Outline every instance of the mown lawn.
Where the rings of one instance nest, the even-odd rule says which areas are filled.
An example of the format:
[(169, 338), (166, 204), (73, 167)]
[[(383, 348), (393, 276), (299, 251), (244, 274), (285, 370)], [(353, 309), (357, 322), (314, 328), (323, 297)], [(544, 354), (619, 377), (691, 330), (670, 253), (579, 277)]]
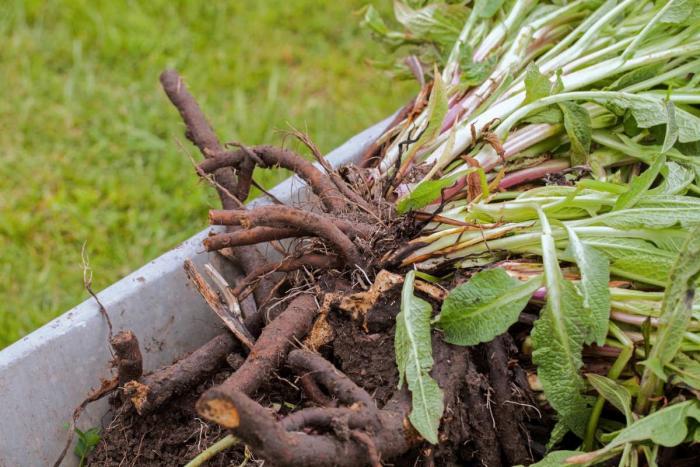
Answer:
[[(59, 1), (4, 1), (0, 5), (0, 224), (0, 349), (88, 297), (82, 285), (81, 248), (85, 241), (94, 273), (93, 288), (98, 291), (206, 226), (206, 209), (218, 204), (210, 190), (196, 180), (188, 157), (177, 144), (184, 141), (179, 117), (159, 89), (158, 75), (165, 66), (179, 69), (222, 137), (251, 144), (282, 141), (279, 131), (291, 124), (307, 131), (324, 152), (396, 109), (416, 90), (412, 83), (395, 84), (365, 62), (383, 52), (358, 26), (359, 18), (353, 14), (368, 0), (329, 2), (318, 0), (237, 0), (228, 2), (71, 0)], [(269, 186), (284, 177), (282, 173), (259, 180)], [(390, 9), (390, 1), (375, 0), (381, 12)]]

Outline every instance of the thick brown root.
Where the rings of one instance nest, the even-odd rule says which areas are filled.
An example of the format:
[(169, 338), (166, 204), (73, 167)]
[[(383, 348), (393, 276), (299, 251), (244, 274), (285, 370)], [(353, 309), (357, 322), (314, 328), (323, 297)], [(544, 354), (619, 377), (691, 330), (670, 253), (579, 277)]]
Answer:
[[(186, 126), (186, 136), (200, 151), (205, 158), (210, 158), (224, 150), (213, 130), (193, 96), (189, 92), (181, 76), (174, 70), (165, 70), (160, 77), (161, 84), (166, 94), (179, 113)], [(215, 180), (221, 188), (217, 187), (222, 204), (225, 209), (238, 208), (240, 203), (232, 199), (224, 190), (235, 193), (237, 189), (236, 178), (232, 169), (224, 168), (214, 173)]]
[[(280, 421), (276, 420), (267, 410), (238, 390), (230, 392), (226, 398), (217, 400), (218, 410), (227, 416), (221, 418), (237, 437), (243, 440), (257, 455), (278, 466), (337, 466), (378, 465), (381, 458), (390, 459), (402, 454), (420, 441), (406, 419), (409, 406), (405, 391), (398, 391), (382, 411), (375, 407), (371, 396), (319, 355), (308, 351), (296, 350), (290, 354), (289, 363), (299, 371), (310, 372), (326, 387), (330, 394), (351, 407), (343, 408), (310, 408), (299, 411)], [(320, 434), (309, 434), (309, 430), (314, 430)]]
[(318, 269), (327, 270), (340, 267), (342, 264), (336, 256), (311, 254), (305, 255), (298, 258), (286, 258), (279, 262), (264, 264), (258, 267), (249, 274), (234, 288), (232, 293), (241, 299), (245, 297), (245, 293), (248, 288), (254, 286), (261, 278), (270, 273), (275, 272), (292, 272), (307, 267), (313, 269)]
[(368, 394), (334, 366), (320, 355), (313, 352), (301, 350), (294, 350), (289, 355), (288, 361), (291, 367), (301, 374), (310, 374), (315, 380), (326, 388), (329, 392), (337, 397), (341, 403), (348, 405), (358, 403), (362, 403), (365, 407), (371, 411), (376, 409), (375, 401)]
[[(351, 239), (361, 239), (368, 240), (376, 233), (377, 229), (369, 224), (331, 217), (315, 214), (333, 224)], [(248, 230), (250, 232), (254, 232), (262, 238), (254, 243), (258, 243), (269, 240), (274, 240), (283, 238), (313, 235), (313, 232), (309, 233), (313, 226), (309, 226), (306, 230), (288, 227), (266, 227), (264, 231), (262, 227), (255, 227)], [(210, 210), (209, 215), (210, 223), (214, 225), (241, 225), (242, 219), (242, 211), (238, 210)], [(282, 206), (264, 206), (253, 209), (251, 212), (261, 209), (265, 211), (268, 207), (282, 208), (279, 210), (289, 210), (294, 208)], [(229, 234), (218, 234), (208, 238), (210, 239), (220, 235), (224, 236)], [(284, 222), (279, 222), (280, 225), (284, 225)]]
[(199, 384), (222, 364), (228, 355), (241, 348), (234, 337), (226, 332), (215, 337), (198, 349), (170, 365), (143, 377), (127, 383), (124, 388), (124, 393), (132, 402), (140, 415), (144, 415), (157, 409), (172, 397), (182, 394)]
[[(181, 76), (174, 70), (166, 70), (161, 74), (160, 79), (163, 89), (170, 100), (179, 112), (186, 127), (185, 136), (198, 147), (205, 160), (223, 152), (223, 147), (196, 101), (185, 85)], [(252, 175), (252, 169), (250, 165), (241, 166), (239, 181), (230, 166), (214, 171), (214, 179), (223, 209), (236, 209), (242, 206), (240, 199), (236, 198), (233, 194), (241, 196), (249, 191), (251, 179), (247, 175)], [(236, 258), (241, 269), (245, 275), (262, 261), (263, 257), (254, 246), (243, 246), (232, 251)], [(256, 290), (255, 297), (259, 314), (263, 312), (262, 308), (272, 294), (274, 284), (265, 279)]]
[(358, 265), (362, 266), (364, 262), (349, 237), (342, 232), (331, 220), (324, 216), (311, 212), (285, 206), (276, 206), (272, 205), (259, 207), (251, 211), (238, 210), (222, 211), (210, 211), (210, 221), (214, 224), (237, 224), (247, 228), (256, 227), (295, 228), (311, 235), (319, 236), (330, 244), (343, 259), (348, 266)]
[(307, 235), (299, 229), (287, 228), (255, 227), (250, 229), (211, 235), (202, 242), (207, 251), (214, 251), (232, 247), (247, 245), (251, 245), (288, 238), (292, 238)]
[[(406, 409), (397, 411), (383, 410), (377, 412), (376, 419), (377, 423), (381, 428), (371, 435), (372, 447), (352, 436), (349, 431), (347, 439), (343, 439), (333, 434), (316, 435), (298, 431), (286, 431), (284, 421), (280, 422), (266, 409), (240, 391), (233, 391), (225, 401), (221, 401), (219, 410), (228, 414), (226, 421), (233, 434), (245, 442), (257, 455), (276, 466), (341, 467), (352, 467), (376, 463), (376, 458), (390, 459), (402, 454), (418, 441), (405, 419)], [(337, 419), (339, 426), (343, 424), (343, 419)], [(342, 431), (342, 427), (337, 427), (337, 431)]]
[(230, 425), (232, 416), (228, 409), (231, 394), (240, 391), (251, 395), (286, 359), (287, 355), (293, 344), (301, 339), (307, 334), (311, 327), (318, 310), (314, 295), (303, 294), (294, 298), (280, 315), (266, 326), (256, 342), (244, 364), (226, 380), (220, 385), (210, 389), (202, 395), (197, 404), (197, 411), (204, 417), (226, 427)]
[(319, 198), (328, 212), (339, 213), (345, 210), (347, 200), (332, 182), (331, 179), (300, 155), (292, 151), (282, 148), (264, 145), (247, 148), (221, 154), (200, 163), (199, 168), (207, 174), (228, 167), (239, 167), (250, 159), (246, 151), (251, 151), (262, 165), (263, 168), (282, 167), (292, 171), (309, 184), (312, 190)]
[(119, 332), (109, 340), (115, 354), (115, 361), (117, 369), (119, 386), (122, 386), (129, 381), (139, 379), (143, 372), (143, 363), (138, 341), (131, 329)]
[(522, 422), (522, 410), (518, 410), (518, 406), (512, 403), (513, 396), (511, 385), (513, 379), (510, 375), (508, 357), (512, 339), (506, 334), (496, 338), (486, 346), (490, 380), (494, 392), (495, 402), (494, 417), (500, 432), (502, 450), (509, 465), (525, 465), (533, 461), (529, 453), (526, 440), (521, 433), (519, 427)]

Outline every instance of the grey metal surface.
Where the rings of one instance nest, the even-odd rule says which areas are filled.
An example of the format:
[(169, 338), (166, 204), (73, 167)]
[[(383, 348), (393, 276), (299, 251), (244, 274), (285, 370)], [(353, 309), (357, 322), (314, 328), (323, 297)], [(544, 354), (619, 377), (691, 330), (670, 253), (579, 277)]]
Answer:
[[(107, 326), (93, 300), (87, 300), (29, 335), (0, 352), (0, 467), (53, 465), (66, 440), (65, 424), (70, 418), (73, 410), (101, 380), (111, 377)], [(123, 329), (133, 329), (141, 343), (146, 371), (153, 370), (200, 346), (221, 329), (219, 322), (196, 293), (188, 287), (182, 266), (185, 259), (190, 258), (198, 265), (218, 261), (217, 256), (202, 251), (201, 242), (210, 229), (206, 229), (99, 293), (99, 298), (109, 312), (115, 333)], [(327, 155), (334, 167), (355, 160), (386, 126), (388, 119), (358, 134)], [(307, 189), (298, 177), (292, 177), (272, 190), (272, 194), (282, 200), (303, 200), (307, 198)], [(104, 425), (107, 409), (106, 400), (88, 406), (77, 425), (82, 428)], [(69, 453), (62, 465), (71, 466), (77, 465), (76, 457)], [(251, 204), (266, 203), (263, 198)]]

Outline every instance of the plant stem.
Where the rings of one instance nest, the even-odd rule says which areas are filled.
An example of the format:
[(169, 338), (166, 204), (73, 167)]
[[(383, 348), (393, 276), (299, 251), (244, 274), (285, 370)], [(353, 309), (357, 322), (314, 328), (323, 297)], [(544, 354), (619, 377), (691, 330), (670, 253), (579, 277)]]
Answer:
[(204, 465), (204, 463), (219, 453), (234, 446), (240, 442), (239, 439), (232, 435), (228, 435), (215, 443), (192, 459), (185, 467), (198, 467)]
[[(609, 379), (617, 379), (629, 361), (634, 351), (634, 345), (627, 335), (623, 332), (614, 323), (609, 322), (609, 331), (615, 338), (619, 340), (622, 345), (621, 352), (613, 364), (608, 373)], [(596, 429), (605, 403), (605, 399), (599, 395), (593, 408), (588, 423), (583, 443), (584, 451), (592, 451)]]

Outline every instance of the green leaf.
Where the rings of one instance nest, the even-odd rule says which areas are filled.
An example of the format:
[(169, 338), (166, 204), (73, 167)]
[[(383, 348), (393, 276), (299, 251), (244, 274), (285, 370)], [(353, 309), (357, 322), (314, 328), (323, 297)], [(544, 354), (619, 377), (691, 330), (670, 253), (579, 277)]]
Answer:
[(590, 383), (598, 393), (622, 413), (624, 414), (628, 425), (634, 422), (634, 418), (631, 410), (632, 396), (628, 389), (615, 381), (611, 379), (601, 375), (590, 373), (586, 375)]
[(655, 77), (658, 76), (663, 64), (655, 63), (654, 64), (646, 65), (636, 68), (624, 74), (608, 87), (605, 89), (612, 90), (623, 90), (628, 87)]
[(680, 108), (676, 108), (674, 113), (677, 126), (678, 126), (678, 141), (681, 143), (686, 143), (700, 140), (700, 118)]
[(601, 224), (616, 228), (625, 229), (627, 230), (636, 228), (659, 229), (680, 225), (685, 228), (700, 224), (700, 207), (689, 207), (685, 209), (679, 209), (673, 205), (672, 207), (647, 207), (628, 209), (612, 212), (597, 216), (586, 221), (587, 224)]
[[(660, 193), (663, 195), (681, 195), (685, 193), (689, 185), (694, 181), (695, 175), (692, 171), (674, 162), (667, 162), (665, 166), (661, 169), (661, 174), (664, 178), (663, 183), (657, 188), (653, 190), (653, 193)], [(681, 198), (686, 198), (685, 196), (681, 196)]]
[(595, 342), (599, 345), (603, 345), (607, 335), (610, 310), (610, 294), (608, 285), (610, 278), (608, 259), (600, 252), (582, 242), (575, 233), (573, 229), (567, 228), (569, 237), (569, 249), (575, 260), (581, 275), (579, 284), (583, 297), (583, 308), (588, 311), (590, 322), (586, 329), (586, 337), (584, 342), (588, 344)]
[(416, 188), (406, 196), (400, 199), (396, 205), (397, 213), (403, 214), (409, 211), (421, 208), (440, 198), (443, 189), (453, 184), (453, 181), (449, 178), (441, 178), (443, 179), (425, 181), (416, 186)]
[(615, 97), (611, 99), (611, 103), (620, 107), (630, 109), (637, 123), (640, 128), (648, 128), (667, 123), (667, 113), (663, 102), (661, 99), (648, 96), (633, 95), (629, 95), (624, 97)]
[(641, 198), (637, 206), (638, 207), (656, 207), (677, 208), (686, 209), (688, 208), (695, 209), (700, 207), (700, 198), (686, 196), (668, 195), (661, 195), (655, 194), (653, 195), (645, 196)]
[(80, 465), (83, 465), (84, 460), (97, 445), (101, 439), (99, 428), (95, 427), (89, 429), (84, 432), (77, 428), (75, 429), (78, 439), (74, 451), (75, 455), (80, 458)]
[(448, 111), (448, 102), (446, 88), (441, 76), (436, 67), (435, 75), (426, 113), (428, 119), (427, 126), (417, 141), (411, 145), (408, 151), (403, 157), (404, 162), (412, 160), (419, 149), (425, 145), (431, 142), (439, 135), (442, 124)]
[(672, 363), (667, 366), (673, 370), (673, 380), (678, 379), (695, 390), (700, 390), (700, 362), (682, 353), (678, 353)]
[(582, 366), (581, 353), (585, 335), (585, 320), (582, 299), (573, 283), (564, 279), (559, 266), (556, 248), (547, 219), (543, 212), (539, 212), (543, 230), (541, 241), (547, 291), (547, 302), (534, 326), (531, 334), (533, 345), (533, 361), (537, 366), (537, 372), (548, 401), (557, 412), (561, 420), (578, 436), (583, 437), (588, 416), (590, 399), (582, 395), (585, 385), (579, 371)]
[(370, 28), (375, 33), (383, 36), (388, 34), (389, 30), (381, 16), (377, 10), (370, 4), (366, 6), (361, 24), (362, 26)]
[(668, 406), (637, 421), (625, 428), (608, 444), (602, 449), (588, 453), (576, 455), (568, 459), (569, 462), (586, 463), (593, 462), (603, 457), (611, 451), (628, 443), (645, 441), (649, 440), (657, 445), (668, 447), (677, 446), (685, 440), (689, 432), (689, 424), (693, 419), (700, 422), (700, 400), (691, 400)]
[(542, 277), (538, 276), (525, 282), (521, 282), (511, 277), (500, 267), (476, 273), (469, 281), (454, 288), (444, 300), (437, 324), (444, 332), (444, 340), (450, 343), (461, 345), (474, 345), (484, 342), (488, 342), (507, 331), (509, 327), (517, 321), (520, 313), (532, 295), (542, 285)]
[(589, 153), (592, 139), (591, 132), (591, 121), (590, 116), (583, 106), (572, 102), (563, 102), (558, 104), (562, 112), (565, 129), (571, 145), (572, 159), (572, 164), (577, 165), (585, 163), (586, 157)]
[(674, 254), (658, 248), (648, 241), (636, 238), (630, 238), (609, 236), (605, 237), (599, 236), (582, 239), (584, 243), (602, 252), (612, 260), (616, 260), (645, 254), (668, 257), (672, 263), (675, 258)]
[(648, 360), (652, 364), (657, 364), (662, 368), (673, 360), (679, 350), (691, 318), (696, 283), (700, 275), (700, 226), (693, 229), (680, 252), (672, 270), (665, 291), (660, 315), (656, 341), (652, 347)]
[(678, 139), (679, 135), (679, 130), (675, 115), (675, 107), (672, 101), (665, 101), (665, 107), (667, 116), (667, 120), (666, 131), (663, 144), (662, 145), (662, 153), (666, 153), (671, 149)]
[(526, 70), (524, 82), (526, 93), (525, 104), (533, 102), (550, 95), (551, 85), (550, 80), (540, 72), (537, 66), (531, 61)]
[(406, 276), (402, 290), (401, 305), (401, 310), (396, 319), (395, 349), (397, 365), (399, 373), (399, 389), (403, 384), (405, 378), (412, 395), (412, 409), (409, 418), (416, 430), (429, 442), (436, 444), (440, 420), (444, 409), (442, 392), (435, 381), (430, 377), (429, 372), (433, 365), (430, 322), (432, 308), (429, 303), (413, 294), (415, 271), (410, 271)]
[(458, 38), (463, 25), (467, 18), (468, 10), (461, 5), (457, 5), (440, 2), (430, 3), (421, 8), (414, 9), (400, 1), (394, 0), (394, 11), (396, 19), (407, 29), (411, 38), (433, 42), (445, 47), (451, 47)]
[(438, 431), (444, 408), (443, 400), (444, 396), (436, 381), (430, 377), (427, 373), (424, 373), (419, 381), (416, 382), (412, 391), (412, 409), (409, 415), (409, 419), (414, 428), (429, 442), (433, 444), (438, 444)]
[(474, 9), (478, 16), (478, 17), (486, 19), (490, 18), (495, 15), (502, 6), (505, 0), (476, 0), (475, 4)]
[(528, 116), (522, 120), (529, 123), (539, 123), (558, 124), (563, 122), (563, 115), (560, 109), (556, 106), (552, 105), (532, 114), (528, 115)]
[(630, 58), (636, 51), (652, 33), (652, 32), (659, 23), (679, 23), (688, 18), (693, 10), (692, 0), (668, 0), (665, 2), (658, 2), (661, 6), (657, 13), (648, 21), (640, 33), (636, 36), (634, 40), (623, 53), (623, 58)]
[(614, 274), (630, 279), (662, 287), (666, 284), (673, 264), (673, 258), (668, 256), (655, 254), (653, 253), (664, 250), (652, 249), (648, 252), (642, 252), (634, 256), (629, 256), (618, 259), (612, 262), (611, 269)]
[(565, 460), (573, 456), (581, 453), (581, 451), (560, 450), (562, 451), (554, 451), (549, 453), (542, 459), (538, 462), (530, 465), (530, 467), (560, 467), (566, 465)]
[(694, 5), (692, 0), (670, 0), (667, 7), (660, 16), (659, 23), (676, 24), (684, 22), (692, 12)]
[(545, 447), (547, 453), (555, 447), (561, 443), (567, 434), (571, 431), (565, 423), (561, 420), (557, 420), (557, 421), (551, 431), (549, 438)]
[(659, 154), (648, 169), (638, 176), (633, 178), (629, 185), (628, 191), (619, 196), (612, 210), (620, 210), (634, 207), (639, 200), (649, 189), (658, 175), (665, 162), (665, 157)]

